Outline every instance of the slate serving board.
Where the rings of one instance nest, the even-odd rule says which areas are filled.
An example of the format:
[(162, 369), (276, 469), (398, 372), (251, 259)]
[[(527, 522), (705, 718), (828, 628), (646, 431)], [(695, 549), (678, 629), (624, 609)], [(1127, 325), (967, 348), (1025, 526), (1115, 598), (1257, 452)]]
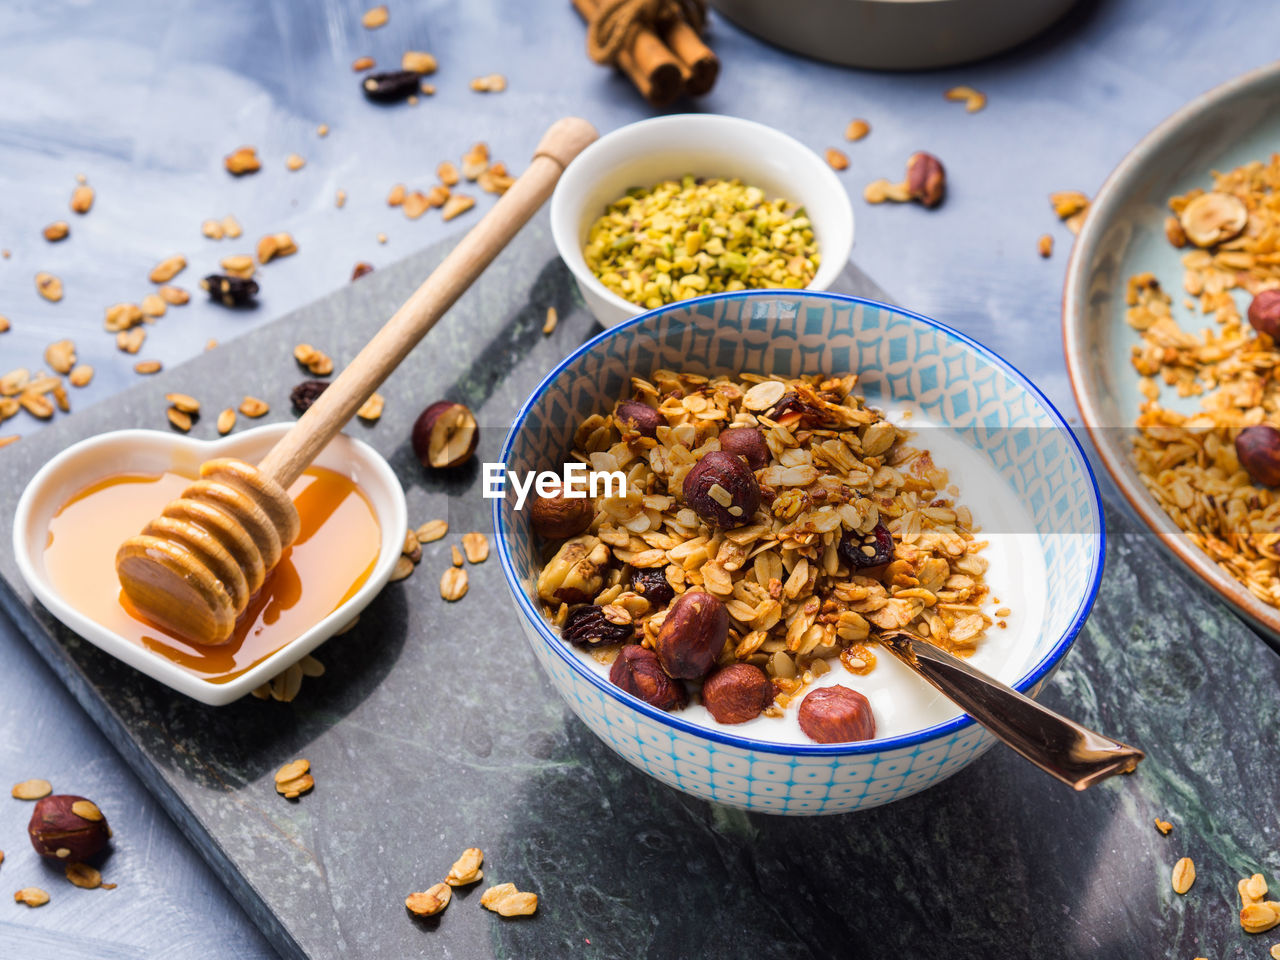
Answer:
[[(689, 798), (645, 777), (607, 750), (571, 715), (538, 670), (520, 634), (496, 558), (471, 569), (471, 592), (457, 605), (440, 601), (437, 583), (459, 534), (489, 528), (476, 471), (444, 480), (423, 475), (406, 440), (420, 407), (442, 396), (469, 403), (484, 426), (478, 458), (494, 460), (513, 413), (547, 369), (598, 328), (579, 303), (539, 216), (386, 385), (387, 409), (377, 426), (349, 428), (388, 457), (406, 487), (412, 522), (447, 516), (451, 536), (427, 547), (415, 575), (386, 589), (355, 628), (318, 651), (328, 670), (290, 705), (247, 699), (227, 708), (204, 707), (166, 690), (71, 635), (32, 601), (7, 548), (0, 552), (0, 602), (285, 957), (633, 958), (1004, 957), (1261, 956), (1269, 941), (1243, 935), (1235, 921), (1235, 879), (1255, 871), (1280, 879), (1277, 743), (1280, 722), (1280, 658), (1155, 548), (1122, 509), (1110, 507), (1108, 570), (1092, 619), (1045, 695), (1046, 702), (1149, 750), (1140, 772), (1077, 795), (999, 747), (940, 787), (886, 808), (836, 818), (806, 819), (750, 815)], [(287, 393), (300, 376), (290, 354), (298, 341), (317, 343), (343, 364), (443, 256), (447, 245), (430, 249), (35, 435), (0, 456), (0, 542), (9, 544), (16, 496), (41, 463), (73, 441), (109, 429), (163, 424), (164, 392), (180, 387), (215, 412), (250, 392), (272, 403), (271, 420), (289, 417)], [(469, 844), (486, 850), (485, 883), (459, 891), (443, 916), (422, 922), (406, 915), (402, 897), (442, 878), (452, 860)], [(537, 917), (504, 922), (478, 906), (480, 888), (504, 880), (541, 894)], [(275, 796), (271, 774), (295, 755), (311, 759), (317, 789), (294, 804)], [(1168, 870), (1184, 854), (1194, 857), (1200, 879), (1187, 897), (1172, 894)], [(875, 285), (851, 266), (840, 289), (877, 295)], [(540, 332), (547, 306), (557, 307), (561, 325), (550, 338)], [(1176, 823), (1171, 838), (1154, 832), (1155, 815)], [(214, 435), (208, 413), (193, 434)]]

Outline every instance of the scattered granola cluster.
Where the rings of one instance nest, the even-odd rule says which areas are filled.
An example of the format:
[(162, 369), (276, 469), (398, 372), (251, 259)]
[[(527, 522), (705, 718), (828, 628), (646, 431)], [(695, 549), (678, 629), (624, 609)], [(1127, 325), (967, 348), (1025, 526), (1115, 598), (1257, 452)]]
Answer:
[(957, 504), (946, 473), (855, 393), (857, 376), (788, 380), (750, 375), (712, 378), (661, 370), (650, 379), (632, 378), (636, 399), (582, 422), (576, 433), (572, 456), (597, 471), (626, 473), (627, 495), (601, 497), (581, 516), (564, 507), (581, 499), (542, 498), (533, 505), (533, 528), (555, 544), (536, 584), (546, 614), (567, 639), (615, 667), (611, 680), (656, 705), (679, 709), (688, 699), (680, 679), (707, 679), (702, 695), (719, 690), (712, 672), (748, 664), (760, 677), (738, 670), (728, 693), (749, 694), (750, 717), (727, 708), (737, 723), (761, 713), (778, 717), (836, 657), (856, 675), (875, 669), (871, 647), (880, 631), (910, 630), (962, 655), (973, 650), (993, 621), (984, 612), (986, 560), (968, 508)]
[[(1262, 602), (1280, 606), (1280, 505), (1273, 488), (1280, 480), (1274, 468), (1280, 461), (1280, 392), (1273, 374), (1280, 361), (1276, 344), (1280, 275), (1280, 154), (1265, 163), (1254, 162), (1214, 176), (1213, 190), (1196, 189), (1170, 199), (1166, 235), (1173, 246), (1183, 249), (1183, 309), (1213, 318), (1214, 325), (1197, 334), (1184, 330), (1174, 315), (1173, 299), (1151, 272), (1128, 278), (1126, 320), (1142, 337), (1131, 353), (1143, 397), (1134, 442), (1135, 463), (1146, 488), (1191, 540)], [(1164, 389), (1171, 389), (1180, 397), (1199, 397), (1200, 411), (1189, 415), (1164, 407), (1159, 400)], [(1236, 290), (1253, 296), (1245, 316), (1233, 296)]]
[[(52, 795), (52, 783), (40, 778), (34, 778), (12, 785), (11, 796), (16, 800), (34, 802), (34, 808), (28, 827), (29, 838), (35, 851), (48, 860), (62, 864), (67, 882), (82, 889), (116, 889), (116, 883), (104, 883), (100, 871), (85, 861), (95, 857), (106, 848), (112, 833), (102, 812), (95, 803), (83, 797), (72, 795)], [(50, 902), (50, 894), (42, 888), (32, 886), (19, 889), (14, 894), (14, 901), (32, 908), (40, 907)], [(4, 853), (0, 850), (0, 865), (5, 861)]]
[[(451, 867), (444, 881), (435, 884), (425, 891), (412, 893), (405, 898), (405, 906), (414, 916), (427, 917), (441, 913), (451, 902), (452, 888), (470, 885), (482, 879), (484, 874), (481, 868), (484, 858), (482, 849), (467, 848)], [(479, 900), (482, 906), (504, 917), (527, 916), (537, 912), (538, 896), (532, 893), (519, 891), (513, 883), (501, 883), (486, 889)]]

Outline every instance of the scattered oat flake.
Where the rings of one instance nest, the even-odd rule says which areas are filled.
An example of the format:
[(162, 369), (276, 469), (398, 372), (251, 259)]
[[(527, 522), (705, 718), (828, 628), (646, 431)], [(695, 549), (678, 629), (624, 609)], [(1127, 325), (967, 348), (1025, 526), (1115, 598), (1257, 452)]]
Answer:
[(49, 902), (50, 897), (48, 893), (39, 888), (33, 887), (29, 887), (18, 890), (14, 895), (15, 902), (21, 903), (33, 908), (41, 906)]
[(553, 306), (547, 308), (545, 319), (542, 328), (543, 335), (549, 335), (554, 332), (558, 323), (558, 313), (555, 307)]
[(414, 563), (409, 557), (402, 554), (397, 560), (390, 578), (390, 582), (396, 582), (404, 579), (411, 575), (414, 569)]
[(971, 87), (962, 85), (951, 88), (944, 92), (944, 97), (950, 101), (964, 101), (967, 113), (974, 113), (980, 111), (986, 105), (987, 99), (983, 93)]
[(69, 378), (69, 382), (76, 387), (83, 387), (88, 385), (92, 379), (94, 374), (94, 369), (91, 365), (83, 364), (79, 364), (70, 371)]
[(67, 864), (65, 868), (65, 876), (73, 885), (85, 889), (96, 889), (102, 885), (101, 873), (96, 869), (81, 862), (73, 862)]
[(429, 53), (418, 51), (406, 51), (402, 56), (401, 69), (424, 75), (434, 73), (438, 66), (436, 58)]
[(152, 318), (158, 318), (163, 316), (167, 310), (167, 304), (165, 300), (157, 294), (148, 294), (142, 298), (140, 308), (145, 315)]
[(18, 435), (10, 435), (6, 436), (0, 437), (0, 449), (18, 442), (20, 438)]
[(1241, 926), (1247, 933), (1261, 933), (1280, 925), (1280, 902), (1268, 901), (1246, 905), (1241, 910), (1239, 916)]
[(501, 92), (505, 90), (507, 85), (506, 78), (501, 74), (496, 73), (474, 78), (470, 83), (470, 87), (473, 91), (480, 92)]
[(449, 566), (442, 575), (440, 585), (440, 591), (442, 596), (446, 601), (453, 602), (462, 598), (468, 590), (468, 577), (466, 569), (459, 566)]
[(1043, 234), (1038, 238), (1037, 245), (1038, 254), (1043, 258), (1047, 258), (1052, 255), (1053, 247), (1053, 237), (1048, 234)]
[(134, 371), (141, 375), (151, 375), (160, 372), (162, 368), (161, 360), (150, 360), (138, 361), (134, 366)]
[(1269, 951), (1269, 955), (1275, 960), (1280, 960), (1280, 944), (1274, 944)]
[(70, 209), (77, 214), (86, 214), (92, 207), (95, 197), (94, 189), (86, 185), (82, 184), (73, 190), (70, 202)]
[(442, 210), (442, 219), (448, 221), (471, 209), (475, 203), (474, 197), (453, 193), (445, 203)]
[(853, 119), (848, 125), (845, 132), (845, 136), (848, 141), (855, 142), (865, 138), (869, 133), (871, 128), (868, 122), (862, 119)]
[(242, 176), (246, 174), (257, 172), (261, 167), (261, 163), (256, 153), (256, 148), (249, 146), (243, 146), (224, 157), (224, 165), (227, 171), (236, 176)]
[(420, 543), (424, 544), (438, 540), (444, 537), (448, 531), (448, 524), (446, 520), (435, 519), (427, 522), (417, 528), (415, 534)]
[(222, 219), (221, 226), (226, 237), (233, 239), (240, 237), (242, 234), (242, 228), (234, 216), (228, 215)]
[(483, 878), (482, 866), (484, 855), (482, 849), (473, 847), (466, 849), (451, 867), (445, 881), (450, 886), (464, 886), (478, 881)]
[(368, 421), (376, 421), (382, 414), (384, 406), (384, 399), (379, 393), (375, 392), (357, 409), (356, 416), (361, 419)]
[[(314, 788), (315, 782), (313, 776), (308, 773), (288, 781), (277, 782), (275, 786), (278, 793), (287, 799), (295, 799)], [(277, 699), (287, 702), (291, 701), (296, 695), (298, 691), (297, 686), (301, 684), (299, 679), (298, 684), (293, 687), (287, 695), (278, 696)], [(277, 695), (273, 686), (273, 696)]]
[(309, 654), (303, 656), (298, 662), (300, 668), (304, 676), (310, 678), (317, 678), (324, 675), (325, 669), (323, 663), (313, 656)]
[(847, 155), (835, 148), (827, 148), (825, 154), (825, 158), (828, 164), (834, 169), (838, 171), (842, 171), (848, 168), (849, 162)]
[(1186, 894), (1194, 883), (1196, 876), (1194, 862), (1188, 857), (1182, 857), (1174, 865), (1171, 878), (1173, 891), (1180, 895)]
[(275, 774), (274, 780), (277, 785), (294, 780), (310, 771), (310, 765), (308, 760), (300, 758), (283, 765)]
[(22, 800), (37, 800), (52, 794), (52, 786), (49, 781), (42, 779), (30, 779), (16, 784), (11, 788), (11, 797)]
[(187, 267), (187, 262), (185, 257), (179, 254), (170, 257), (157, 264), (151, 271), (149, 275), (151, 282), (158, 284), (166, 283)]
[(117, 347), (124, 352), (135, 354), (139, 351), (146, 337), (146, 331), (140, 327), (133, 327), (132, 329), (122, 330), (117, 333)]
[(436, 89), (434, 85), (426, 82), (420, 84), (420, 89), (423, 95), (430, 96), (434, 95), (436, 93)]
[(42, 232), (45, 239), (50, 242), (57, 242), (66, 238), (69, 234), (69, 225), (64, 221), (56, 221), (45, 227)]
[(184, 305), (189, 302), (190, 298), (189, 292), (182, 288), (170, 285), (164, 285), (159, 288), (158, 293), (159, 297), (166, 303), (170, 305)]
[(338, 189), (335, 194), (335, 206), (340, 209), (345, 206), (347, 195), (345, 190)]
[(404, 201), (407, 193), (407, 189), (403, 183), (398, 183), (393, 185), (388, 194), (386, 203), (390, 206), (400, 206)]
[(220, 261), (220, 265), (224, 271), (231, 276), (243, 279), (249, 279), (255, 271), (254, 261), (252, 256), (242, 254), (225, 257)]
[(387, 234), (383, 233), (378, 233), (376, 236), (377, 242), (381, 244), (386, 244), (388, 240)]
[(330, 128), (328, 124), (323, 123), (318, 126), (316, 132), (318, 136), (322, 138), (327, 136)]
[(1055, 214), (1059, 219), (1064, 220), (1082, 211), (1086, 210), (1089, 204), (1089, 198), (1082, 192), (1073, 190), (1052, 192), (1049, 198)]
[(204, 349), (208, 351), (215, 349), (218, 345), (218, 340), (211, 338), (206, 343)]
[(1250, 877), (1242, 880), (1239, 888), (1242, 898), (1246, 897), (1252, 902), (1259, 902), (1264, 899), (1268, 891), (1268, 886), (1262, 874), (1256, 873)]
[(505, 917), (531, 915), (537, 910), (538, 898), (536, 894), (520, 891), (510, 882), (491, 887), (485, 891), (481, 898), (481, 905), (488, 909)]
[(1173, 828), (1173, 826), (1170, 822), (1156, 818), (1154, 822), (1155, 827), (1161, 834), (1166, 836), (1169, 835)]
[(438, 178), (442, 184), (451, 187), (457, 185), (460, 179), (459, 171), (455, 165), (447, 161), (443, 161), (438, 166), (436, 172)]
[(286, 166), (288, 170), (296, 172), (305, 166), (306, 160), (300, 155), (296, 153), (290, 153), (286, 159)]
[(204, 237), (211, 239), (218, 240), (222, 239), (224, 233), (222, 225), (218, 220), (208, 219), (201, 223), (201, 232)]
[(262, 236), (257, 245), (257, 256), (260, 263), (265, 264), (276, 258), (288, 256), (297, 253), (298, 249), (297, 245), (289, 232), (281, 232)]
[(389, 13), (387, 5), (380, 5), (369, 9), (362, 15), (361, 22), (366, 29), (375, 29), (381, 27), (387, 23), (389, 19)]
[(10, 328), (10, 322), (7, 317), (0, 316), (0, 333), (7, 332)]
[(50, 344), (44, 352), (44, 359), (57, 374), (68, 374), (76, 362), (76, 351), (74, 342), (68, 339), (63, 339)]
[(483, 563), (488, 557), (490, 548), (488, 539), (483, 533), (475, 532), (470, 532), (462, 535), (462, 544), (467, 560), (473, 564)]
[(269, 412), (269, 405), (264, 401), (258, 398), (246, 394), (239, 406), (239, 412), (249, 418), (257, 418), (262, 416)]
[(411, 893), (405, 899), (405, 907), (416, 916), (433, 916), (444, 910), (448, 905), (451, 899), (452, 892), (449, 886), (444, 883), (436, 883), (426, 891)]
[(172, 426), (182, 432), (188, 432), (192, 426), (191, 416), (175, 408), (171, 407), (166, 410), (167, 418)]
[(35, 282), (38, 293), (45, 299), (51, 302), (59, 302), (63, 296), (63, 289), (61, 280), (52, 274), (45, 272), (40, 272), (35, 275)]
[(353, 61), (351, 69), (355, 72), (361, 72), (372, 69), (376, 66), (376, 62), (372, 57), (362, 56)]
[(226, 408), (219, 413), (216, 423), (217, 432), (221, 435), (226, 435), (233, 429), (236, 422), (236, 411), (232, 408)]

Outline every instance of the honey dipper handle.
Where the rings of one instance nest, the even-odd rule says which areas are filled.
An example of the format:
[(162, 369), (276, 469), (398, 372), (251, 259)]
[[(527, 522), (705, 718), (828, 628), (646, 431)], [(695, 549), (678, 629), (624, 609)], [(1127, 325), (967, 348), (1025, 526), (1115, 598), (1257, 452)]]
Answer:
[(581, 118), (567, 117), (556, 121), (541, 138), (529, 167), (398, 310), (264, 458), (258, 467), (286, 489), (297, 479), (323, 447), (349, 422), (353, 415), (549, 197), (559, 177), (569, 162), (598, 136), (591, 124)]

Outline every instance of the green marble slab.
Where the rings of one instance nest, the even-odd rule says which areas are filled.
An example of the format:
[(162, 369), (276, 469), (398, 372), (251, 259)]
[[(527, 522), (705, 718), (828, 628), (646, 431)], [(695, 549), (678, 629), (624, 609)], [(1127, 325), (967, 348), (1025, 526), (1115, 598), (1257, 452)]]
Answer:
[[(289, 705), (254, 699), (215, 709), (190, 702), (101, 654), (53, 622), (21, 585), (8, 549), (0, 555), (0, 602), (283, 954), (291, 958), (683, 958), (974, 957), (1261, 957), (1279, 935), (1248, 938), (1235, 923), (1235, 879), (1256, 870), (1280, 880), (1280, 819), (1277, 814), (1280, 658), (1160, 552), (1111, 498), (1107, 576), (1092, 619), (1045, 695), (1046, 702), (1149, 751), (1140, 772), (1077, 795), (999, 747), (936, 789), (885, 808), (836, 818), (802, 819), (749, 815), (689, 798), (650, 780), (612, 754), (571, 715), (539, 671), (515, 621), (495, 557), (471, 570), (471, 592), (460, 604), (441, 603), (437, 583), (457, 534), (489, 525), (475, 473), (445, 480), (423, 476), (407, 444), (409, 425), (425, 403), (443, 396), (469, 403), (485, 427), (478, 459), (494, 459), (510, 416), (546, 370), (596, 329), (575, 295), (539, 217), (388, 382), (382, 422), (350, 429), (386, 454), (405, 483), (413, 521), (448, 516), (451, 538), (427, 546), (416, 574), (388, 588), (353, 630), (320, 648), (327, 672)], [(319, 344), (342, 364), (444, 254), (437, 246), (21, 442), (0, 457), (0, 539), (8, 543), (16, 494), (39, 465), (70, 442), (107, 429), (162, 424), (165, 391), (181, 387), (215, 411), (251, 392), (272, 402), (271, 419), (288, 418), (287, 391), (300, 378), (289, 351), (298, 340)], [(479, 908), (479, 887), (459, 891), (442, 917), (421, 922), (406, 915), (402, 897), (440, 879), (461, 849), (472, 844), (486, 850), (486, 882), (511, 881), (542, 896), (537, 917), (506, 922)], [(272, 773), (295, 755), (312, 760), (317, 789), (294, 804), (274, 795)], [(1183, 854), (1194, 857), (1200, 878), (1185, 898), (1172, 894), (1168, 872)], [(554, 304), (562, 320), (551, 338), (540, 334), (545, 310)], [(843, 289), (875, 292), (867, 279), (851, 268)], [(1151, 826), (1156, 815), (1176, 824), (1166, 839)], [(209, 416), (193, 432), (214, 434)]]

